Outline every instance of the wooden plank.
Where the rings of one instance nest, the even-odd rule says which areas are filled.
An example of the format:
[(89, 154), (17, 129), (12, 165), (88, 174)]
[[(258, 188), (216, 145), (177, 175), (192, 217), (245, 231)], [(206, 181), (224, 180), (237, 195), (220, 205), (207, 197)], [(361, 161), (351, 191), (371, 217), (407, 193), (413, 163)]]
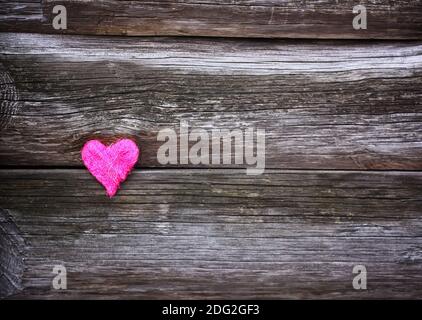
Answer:
[(43, 12), (41, 0), (16, 0), (12, 1), (6, 0), (0, 0), (0, 30), (3, 31), (14, 29), (17, 31), (21, 30), (25, 30), (34, 32), (36, 30), (43, 30), (42, 24), (44, 19), (43, 16)]
[[(418, 0), (375, 1), (371, 0), (358, 1), (354, 0), (339, 1), (335, 0), (314, 1), (278, 0), (256, 0), (240, 1), (218, 0), (212, 2), (193, 0), (149, 1), (116, 1), (43, 0), (33, 1), (2, 0), (0, 11), (0, 28), (7, 31), (110, 35), (134, 35), (199, 36), (276, 38), (280, 37), (295, 38), (400, 39), (422, 39), (422, 1)], [(51, 26), (54, 17), (53, 8), (58, 4), (66, 6), (68, 18), (67, 30), (56, 30)], [(357, 5), (365, 5), (368, 15), (367, 29), (355, 30), (352, 25), (355, 15), (352, 8)]]
[(181, 121), (188, 121), (190, 127), (206, 129), (209, 133), (213, 128), (230, 130), (252, 128), (266, 130), (266, 168), (357, 169), (391, 169), (422, 170), (422, 42), (378, 42), (374, 43), (291, 41), (183, 39), (66, 36), (4, 33), (0, 37), (0, 57), (2, 80), (0, 166), (81, 166), (80, 149), (87, 140), (97, 137), (106, 141), (122, 136), (133, 138), (141, 148), (140, 167), (158, 167), (157, 150), (164, 143), (157, 141), (157, 133), (164, 128), (178, 129)]
[[(242, 170), (135, 170), (114, 199), (108, 200), (103, 189), (84, 169), (67, 170), (0, 170), (0, 248), (8, 237), (21, 237), (25, 240), (18, 242), (25, 266), (18, 289), (12, 297), (29, 298), (109, 297), (130, 298), (420, 298), (422, 293), (422, 194), (422, 172), (376, 172), (290, 171), (272, 170), (259, 177), (247, 177)], [(356, 290), (352, 288), (353, 265), (364, 264), (368, 272), (368, 290)], [(68, 274), (68, 290), (52, 290), (53, 265), (64, 264)], [(0, 250), (2, 259), (11, 252)]]

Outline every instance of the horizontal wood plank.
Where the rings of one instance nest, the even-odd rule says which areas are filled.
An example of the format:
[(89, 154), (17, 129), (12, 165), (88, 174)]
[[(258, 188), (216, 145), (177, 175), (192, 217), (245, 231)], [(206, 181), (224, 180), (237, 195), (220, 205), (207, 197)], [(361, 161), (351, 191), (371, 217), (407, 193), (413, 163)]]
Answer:
[(0, 166), (81, 166), (80, 151), (84, 143), (91, 138), (99, 138), (107, 142), (122, 136), (133, 138), (141, 148), (140, 167), (162, 166), (157, 160), (157, 150), (164, 143), (157, 141), (157, 133), (164, 128), (178, 129), (181, 121), (187, 121), (191, 128), (232, 130), (250, 128), (266, 130), (266, 168), (352, 169), (391, 169), (422, 170), (422, 46), (420, 42), (386, 42), (360, 43), (352, 41), (335, 42), (189, 39), (64, 36), (9, 33), (2, 33), (0, 37), (1, 111)]
[[(0, 13), (0, 29), (7, 31), (109, 35), (174, 36), (250, 37), (277, 38), (281, 37), (294, 38), (403, 39), (422, 39), (422, 0), (398, 0), (394, 1), (382, 0), (342, 0), (307, 1), (285, 0), (255, 0), (239, 1), (219, 0), (210, 2), (197, 0), (135, 1), (96, 0), (90, 1), (68, 0), (1, 0)], [(64, 5), (67, 10), (68, 21), (66, 30), (56, 30), (51, 26), (54, 17), (53, 8), (57, 5)], [(367, 29), (355, 30), (352, 25), (354, 16), (353, 9), (357, 5), (365, 5), (368, 16)]]
[[(273, 171), (252, 179), (241, 170), (135, 170), (116, 197), (110, 200), (100, 185), (83, 169), (68, 170), (0, 170), (0, 247), (12, 239), (24, 239), (15, 242), (15, 256), (9, 257), (11, 250), (0, 250), (0, 261), (16, 261), (25, 265), (19, 282), (10, 297), (31, 298), (107, 297), (136, 298), (420, 298), (422, 293), (422, 194), (422, 173), (389, 172)], [(52, 290), (53, 265), (64, 264), (68, 273), (68, 290)], [(352, 288), (353, 265), (364, 264), (368, 272), (368, 290), (356, 290)]]

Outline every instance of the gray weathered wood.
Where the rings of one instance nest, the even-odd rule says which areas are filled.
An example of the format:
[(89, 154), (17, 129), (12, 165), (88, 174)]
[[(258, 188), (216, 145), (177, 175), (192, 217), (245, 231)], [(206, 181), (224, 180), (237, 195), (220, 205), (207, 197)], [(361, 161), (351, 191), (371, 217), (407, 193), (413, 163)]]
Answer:
[(68, 36), (5, 33), (0, 35), (0, 63), (10, 79), (4, 87), (15, 87), (16, 98), (5, 97), (2, 102), (11, 112), (2, 110), (0, 117), (7, 125), (0, 135), (0, 166), (81, 166), (80, 149), (87, 140), (95, 137), (106, 140), (125, 135), (136, 140), (141, 148), (140, 165), (148, 167), (158, 166), (157, 151), (162, 142), (157, 142), (157, 132), (165, 127), (178, 128), (180, 119), (197, 128), (244, 129), (250, 127), (267, 129), (266, 163), (269, 168), (360, 169), (422, 169), (422, 44), (418, 42), (376, 42), (372, 43), (291, 41), (170, 39)]
[(24, 270), (24, 259), (26, 252), (26, 245), (19, 230), (8, 212), (0, 207), (0, 298), (10, 296), (18, 293), (23, 289), (22, 284), (22, 278)]
[[(108, 199), (100, 185), (84, 170), (0, 170), (0, 208), (10, 216), (26, 243), (25, 265), (20, 292), (10, 297), (31, 298), (112, 297), (129, 298), (420, 298), (422, 294), (422, 172), (378, 172), (284, 171), (272, 170), (261, 176), (253, 178), (246, 176), (242, 170), (135, 170), (114, 199)], [(68, 274), (68, 289), (63, 291), (52, 290), (53, 267), (56, 263), (66, 265)], [(368, 272), (368, 290), (358, 291), (352, 288), (352, 267), (357, 264), (365, 265)], [(2, 246), (5, 238), (3, 234), (0, 238)]]
[(19, 97), (16, 90), (13, 79), (4, 67), (0, 63), (0, 130), (5, 129), (9, 124), (13, 115), (17, 113), (21, 105), (19, 101)]
[[(0, 8), (0, 29), (7, 31), (18, 31), (33, 32), (114, 35), (157, 35), (239, 37), (259, 37), (270, 38), (281, 37), (298, 38), (409, 39), (422, 39), (422, 1), (418, 0), (365, 0), (361, 1), (351, 0), (298, 1), (294, 0), (261, 0), (233, 1), (223, 0), (209, 1), (187, 0), (157, 1), (119, 1), (109, 0), (105, 1), (45, 0), (2, 0)], [(52, 9), (58, 4), (66, 6), (68, 15), (68, 30), (57, 30), (52, 27), (53, 16)], [(368, 12), (368, 25), (366, 30), (354, 30), (352, 23), (354, 17), (353, 8), (357, 4), (365, 5)]]

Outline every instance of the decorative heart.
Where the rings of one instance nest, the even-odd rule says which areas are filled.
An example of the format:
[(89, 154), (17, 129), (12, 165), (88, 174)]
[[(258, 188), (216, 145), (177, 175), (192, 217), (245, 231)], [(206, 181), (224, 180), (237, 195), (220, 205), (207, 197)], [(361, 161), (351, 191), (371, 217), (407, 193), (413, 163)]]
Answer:
[(120, 185), (120, 183), (124, 181), (138, 160), (139, 150), (136, 144), (132, 140), (126, 139), (122, 139), (113, 144), (106, 146), (97, 140), (89, 140), (84, 146), (81, 152), (83, 162), (92, 175), (104, 186), (110, 199), (115, 195)]

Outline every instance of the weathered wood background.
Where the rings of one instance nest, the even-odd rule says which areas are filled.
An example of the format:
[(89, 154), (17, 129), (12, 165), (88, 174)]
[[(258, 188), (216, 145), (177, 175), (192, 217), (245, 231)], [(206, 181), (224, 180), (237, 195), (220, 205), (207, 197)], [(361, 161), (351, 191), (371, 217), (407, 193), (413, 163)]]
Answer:
[[(0, 124), (0, 298), (422, 298), (422, 1), (194, 1), (0, 1)], [(178, 127), (181, 119), (200, 129), (258, 127), (266, 130), (266, 174), (247, 177), (243, 165), (213, 166), (176, 165), (164, 167), (157, 162), (157, 132), (164, 127)], [(141, 149), (141, 160), (116, 197), (108, 200), (104, 190), (82, 166), (79, 150), (88, 139), (98, 138), (108, 142), (123, 136), (136, 140)], [(69, 15), (68, 30), (55, 31), (51, 26), (51, 9), (56, 4), (65, 4)], [(368, 7), (368, 30), (352, 29), (352, 6), (361, 3)], [(68, 290), (52, 289), (53, 265), (64, 264), (68, 272)], [(368, 290), (354, 290), (352, 268), (361, 263), (368, 269)], [(221, 38), (177, 37), (112, 37), (103, 35), (210, 36)], [(249, 39), (254, 38), (322, 38), (327, 39)]]
[[(108, 0), (0, 0), (0, 28), (10, 31), (111, 35), (167, 36), (253, 37), (268, 38), (284, 37), (297, 38), (365, 39), (369, 38), (386, 39), (420, 39), (422, 35), (422, 0), (242, 0), (216, 0), (212, 1), (194, 0), (158, 0), (146, 1), (140, 0), (130, 1)], [(51, 25), (54, 16), (52, 10), (55, 5), (63, 5), (67, 8), (69, 20), (67, 30), (54, 30)], [(368, 27), (365, 31), (352, 29), (353, 9), (355, 5), (364, 5), (368, 12)]]

